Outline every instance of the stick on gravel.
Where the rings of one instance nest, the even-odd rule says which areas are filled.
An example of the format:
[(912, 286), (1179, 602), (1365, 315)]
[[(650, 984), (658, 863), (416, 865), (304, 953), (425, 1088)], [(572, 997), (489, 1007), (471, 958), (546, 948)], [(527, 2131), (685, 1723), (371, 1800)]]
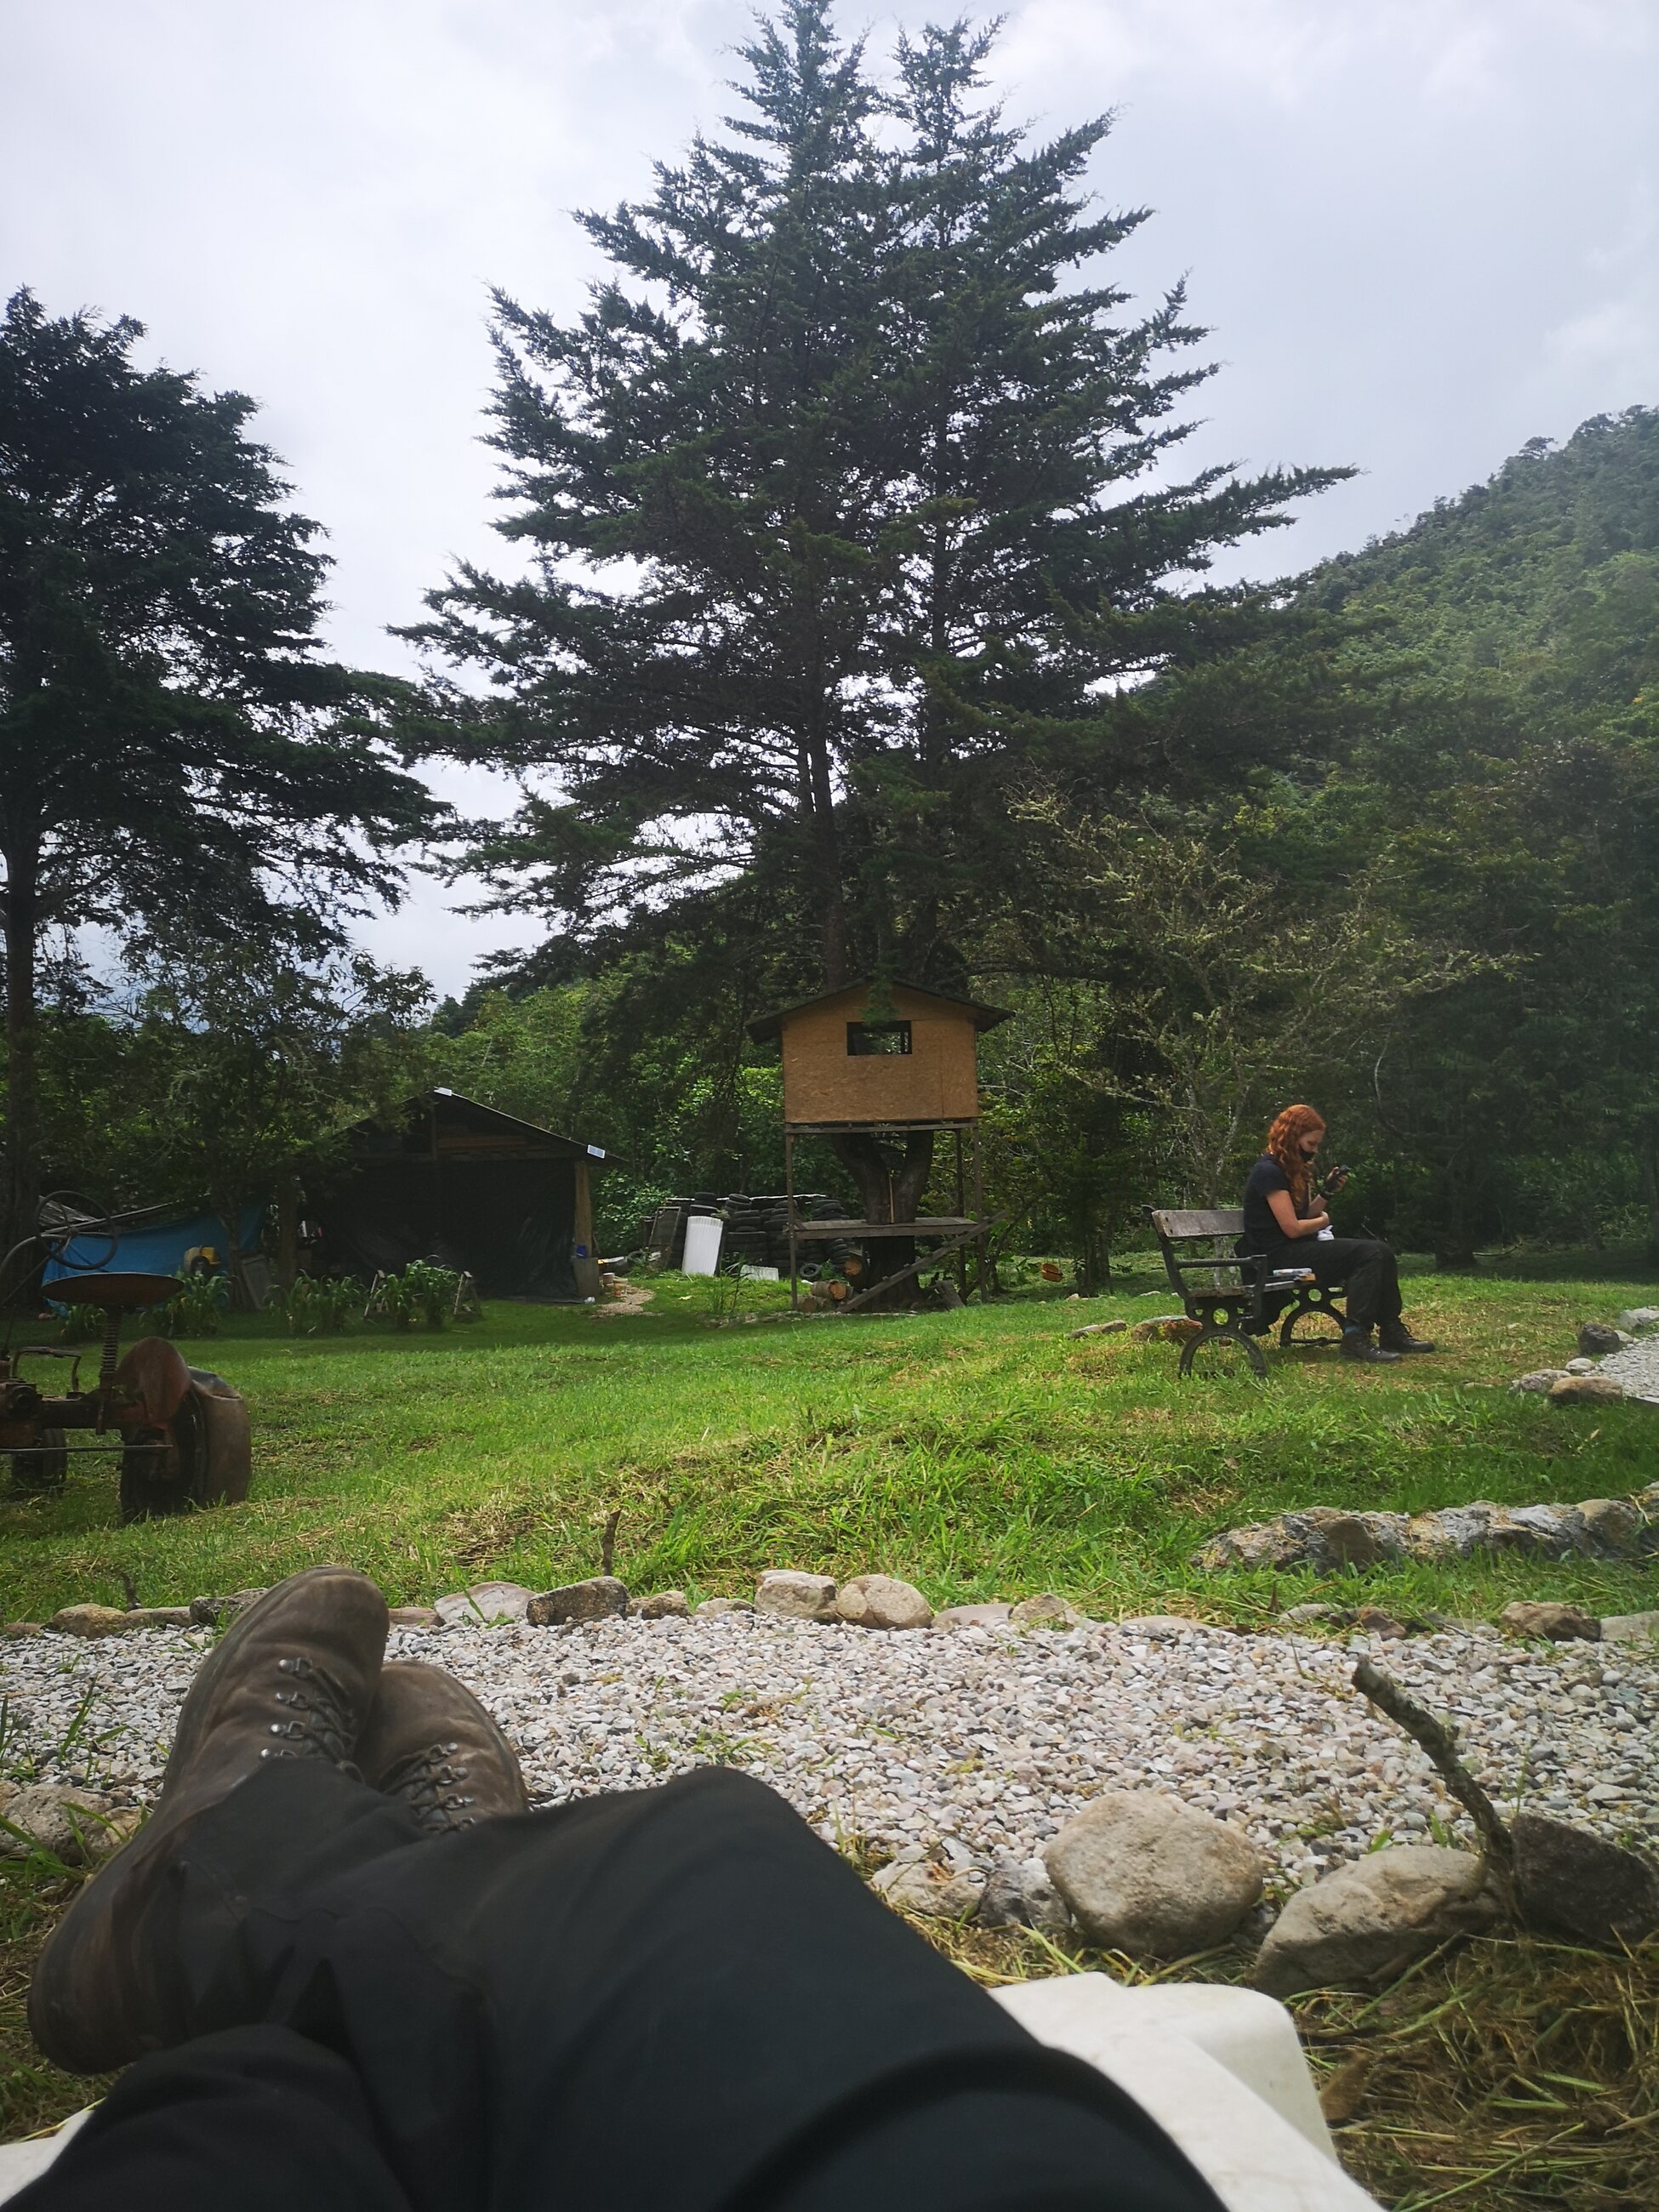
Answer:
[(1514, 1848), (1510, 1834), (1492, 1802), (1458, 1758), (1454, 1735), (1442, 1722), (1407, 1695), (1390, 1676), (1367, 1660), (1361, 1660), (1353, 1670), (1352, 1684), (1381, 1711), (1415, 1741), (1443, 1778), (1448, 1789), (1469, 1814), (1481, 1838), (1484, 1857), (1508, 1908), (1514, 1910)]

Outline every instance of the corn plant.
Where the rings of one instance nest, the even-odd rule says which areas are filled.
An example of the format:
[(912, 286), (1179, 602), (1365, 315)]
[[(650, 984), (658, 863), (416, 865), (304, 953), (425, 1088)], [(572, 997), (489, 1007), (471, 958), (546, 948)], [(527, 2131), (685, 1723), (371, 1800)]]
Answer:
[(279, 1299), (289, 1334), (343, 1334), (363, 1296), (362, 1285), (351, 1278), (316, 1278), (301, 1275)]

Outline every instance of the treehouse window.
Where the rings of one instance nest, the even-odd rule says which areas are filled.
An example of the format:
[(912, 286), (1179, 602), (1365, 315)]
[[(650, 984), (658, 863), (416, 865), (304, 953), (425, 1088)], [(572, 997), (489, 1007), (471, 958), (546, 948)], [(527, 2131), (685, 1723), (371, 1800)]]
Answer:
[(847, 1049), (849, 1056), (908, 1055), (911, 1051), (911, 1024), (908, 1020), (875, 1023), (848, 1023), (847, 1026)]

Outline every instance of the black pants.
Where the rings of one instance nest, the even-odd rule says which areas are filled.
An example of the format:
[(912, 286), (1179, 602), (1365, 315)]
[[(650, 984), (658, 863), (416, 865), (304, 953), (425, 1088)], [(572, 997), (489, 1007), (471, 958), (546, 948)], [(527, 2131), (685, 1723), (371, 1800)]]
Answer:
[(15, 2200), (18, 2212), (149, 2212), (222, 2203), (239, 2212), (526, 2212), (543, 2204), (599, 2212), (998, 2212), (1015, 2206), (1113, 2212), (1220, 2212), (1216, 2198), (1168, 2138), (1093, 2069), (1037, 2045), (969, 1979), (904, 1927), (770, 1790), (726, 1770), (704, 1770), (654, 1790), (594, 1799), (422, 1840), (405, 1810), (331, 1767), (286, 1761), (260, 1771), (184, 1833), (141, 1931), (143, 1965), (169, 2048), (134, 2065), (46, 2175)]
[(1367, 1328), (1399, 1322), (1403, 1309), (1394, 1248), (1381, 1240), (1340, 1237), (1314, 1238), (1286, 1240), (1267, 1256), (1271, 1267), (1310, 1267), (1322, 1287), (1345, 1289), (1344, 1304), (1349, 1325)]

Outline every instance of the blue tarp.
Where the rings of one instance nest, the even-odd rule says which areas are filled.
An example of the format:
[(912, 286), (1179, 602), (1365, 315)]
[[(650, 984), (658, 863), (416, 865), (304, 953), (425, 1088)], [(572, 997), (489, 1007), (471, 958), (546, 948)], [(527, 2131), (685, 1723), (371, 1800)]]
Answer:
[[(94, 1234), (69, 1240), (64, 1260), (48, 1259), (43, 1272), (46, 1284), (66, 1274), (94, 1273), (143, 1273), (182, 1276), (188, 1255), (208, 1247), (216, 1255), (217, 1272), (223, 1272), (228, 1257), (224, 1224), (216, 1214), (204, 1212), (119, 1231), (113, 1254), (106, 1258), (109, 1237)], [(245, 1251), (256, 1244), (267, 1206), (262, 1202), (245, 1206), (237, 1225), (239, 1245)]]

